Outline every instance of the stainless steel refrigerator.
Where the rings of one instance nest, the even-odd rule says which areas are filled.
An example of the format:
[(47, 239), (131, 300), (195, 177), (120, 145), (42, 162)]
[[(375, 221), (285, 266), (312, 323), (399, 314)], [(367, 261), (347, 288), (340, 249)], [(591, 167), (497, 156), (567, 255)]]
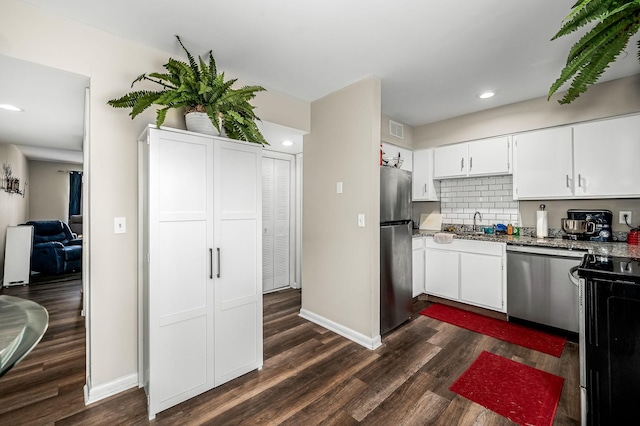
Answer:
[(380, 171), (380, 315), (380, 333), (384, 334), (408, 320), (412, 313), (412, 234), (411, 211), (411, 172), (406, 171), (391, 167), (381, 166)]

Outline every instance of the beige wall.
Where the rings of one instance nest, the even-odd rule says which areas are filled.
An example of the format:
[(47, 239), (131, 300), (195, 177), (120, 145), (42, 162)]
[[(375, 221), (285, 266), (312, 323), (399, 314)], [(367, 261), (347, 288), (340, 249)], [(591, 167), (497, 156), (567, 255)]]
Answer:
[[(380, 122), (380, 79), (370, 77), (311, 103), (311, 133), (304, 136), (303, 265), (302, 308), (371, 338), (379, 336), (379, 164)], [(357, 216), (360, 212), (365, 214), (366, 224), (365, 228), (357, 227)], [(336, 182), (343, 182), (343, 194), (336, 194)]]
[(53, 219), (60, 220), (64, 222), (68, 222), (69, 200), (69, 171), (83, 171), (82, 165), (56, 162), (38, 161), (29, 161), (30, 176), (29, 181), (30, 202), (29, 205), (29, 220), (46, 220)]
[[(89, 157), (85, 165), (85, 189), (90, 194), (88, 211), (84, 213), (90, 215), (90, 262), (89, 351), (91, 359), (89, 389), (115, 384), (117, 380), (128, 381), (137, 374), (137, 279), (138, 275), (137, 254), (137, 154), (136, 139), (146, 125), (155, 120), (155, 111), (149, 111), (132, 121), (125, 110), (117, 110), (105, 105), (108, 100), (121, 95), (129, 89), (132, 80), (142, 72), (160, 71), (170, 54), (135, 43), (46, 12), (18, 0), (4, 0), (0, 20), (0, 53), (90, 77), (91, 98), (90, 102)], [(259, 93), (255, 103), (260, 105), (261, 118), (291, 127), (305, 129), (310, 120), (305, 115), (305, 103), (274, 92)], [(113, 217), (125, 217), (127, 221), (127, 234), (113, 234)], [(165, 126), (184, 128), (183, 119), (177, 111), (172, 111), (167, 118)], [(167, 37), (173, 37), (173, 33), (167, 31)]]
[[(381, 141), (410, 149), (413, 149), (413, 135), (414, 131), (412, 127), (398, 120), (383, 114), (381, 116)], [(403, 138), (399, 138), (395, 136), (389, 135), (389, 123), (390, 119), (403, 125)]]
[(567, 218), (567, 209), (604, 209), (612, 211), (613, 215), (613, 222), (612, 227), (613, 231), (628, 232), (630, 228), (623, 224), (619, 224), (619, 211), (632, 211), (632, 220), (630, 224), (635, 227), (640, 226), (640, 199), (598, 199), (594, 200), (555, 200), (533, 201), (519, 201), (519, 208), (523, 227), (536, 227), (536, 213), (539, 209), (540, 204), (545, 204), (545, 208), (548, 212), (548, 224), (549, 228), (561, 229), (560, 222), (562, 218)]
[(599, 84), (593, 86), (575, 102), (569, 105), (560, 105), (553, 98), (550, 102), (543, 98), (539, 98), (425, 125), (414, 128), (413, 148), (425, 148), (452, 143), (520, 132), (636, 112), (640, 111), (640, 74), (634, 76)]
[[(14, 193), (8, 193), (0, 188), (0, 264), (2, 268), (0, 271), (0, 277), (4, 276), (4, 264), (6, 237), (6, 230), (7, 226), (14, 226), (27, 221), (29, 213), (29, 190), (27, 190), (24, 197)], [(0, 167), (5, 163), (12, 165), (12, 175), (20, 179), (20, 189), (24, 190), (29, 172), (29, 165), (27, 160), (22, 153), (15, 145), (5, 144), (0, 143)], [(0, 179), (2, 176), (2, 169), (0, 169)]]

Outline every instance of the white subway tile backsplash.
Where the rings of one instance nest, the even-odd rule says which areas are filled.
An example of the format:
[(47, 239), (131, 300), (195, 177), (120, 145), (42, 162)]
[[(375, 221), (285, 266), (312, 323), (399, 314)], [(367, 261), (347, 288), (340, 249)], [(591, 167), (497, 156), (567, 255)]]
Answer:
[(465, 225), (473, 224), (473, 214), (477, 211), (481, 213), (482, 220), (476, 222), (483, 225), (492, 225), (498, 223), (508, 223), (517, 224), (519, 219), (519, 203), (513, 200), (513, 193), (512, 176), (502, 176), (498, 177), (487, 177), (446, 180), (441, 181), (439, 193), (444, 224)]

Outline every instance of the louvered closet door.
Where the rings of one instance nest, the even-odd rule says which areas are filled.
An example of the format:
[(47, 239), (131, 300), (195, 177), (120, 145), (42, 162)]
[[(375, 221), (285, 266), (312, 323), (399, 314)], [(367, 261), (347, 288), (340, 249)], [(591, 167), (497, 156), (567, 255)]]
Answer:
[(263, 225), (263, 291), (267, 292), (281, 288), (287, 287), (291, 284), (290, 269), (291, 250), (290, 246), (291, 196), (291, 161), (274, 158), (263, 158), (262, 167)]

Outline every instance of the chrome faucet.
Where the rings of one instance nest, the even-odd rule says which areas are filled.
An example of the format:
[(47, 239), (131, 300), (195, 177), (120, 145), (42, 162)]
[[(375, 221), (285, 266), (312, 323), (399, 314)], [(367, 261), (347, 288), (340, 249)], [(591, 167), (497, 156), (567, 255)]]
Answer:
[(473, 232), (477, 232), (476, 217), (477, 216), (479, 216), (479, 219), (482, 220), (482, 216), (480, 212), (478, 211), (477, 210), (474, 214), (473, 219)]

